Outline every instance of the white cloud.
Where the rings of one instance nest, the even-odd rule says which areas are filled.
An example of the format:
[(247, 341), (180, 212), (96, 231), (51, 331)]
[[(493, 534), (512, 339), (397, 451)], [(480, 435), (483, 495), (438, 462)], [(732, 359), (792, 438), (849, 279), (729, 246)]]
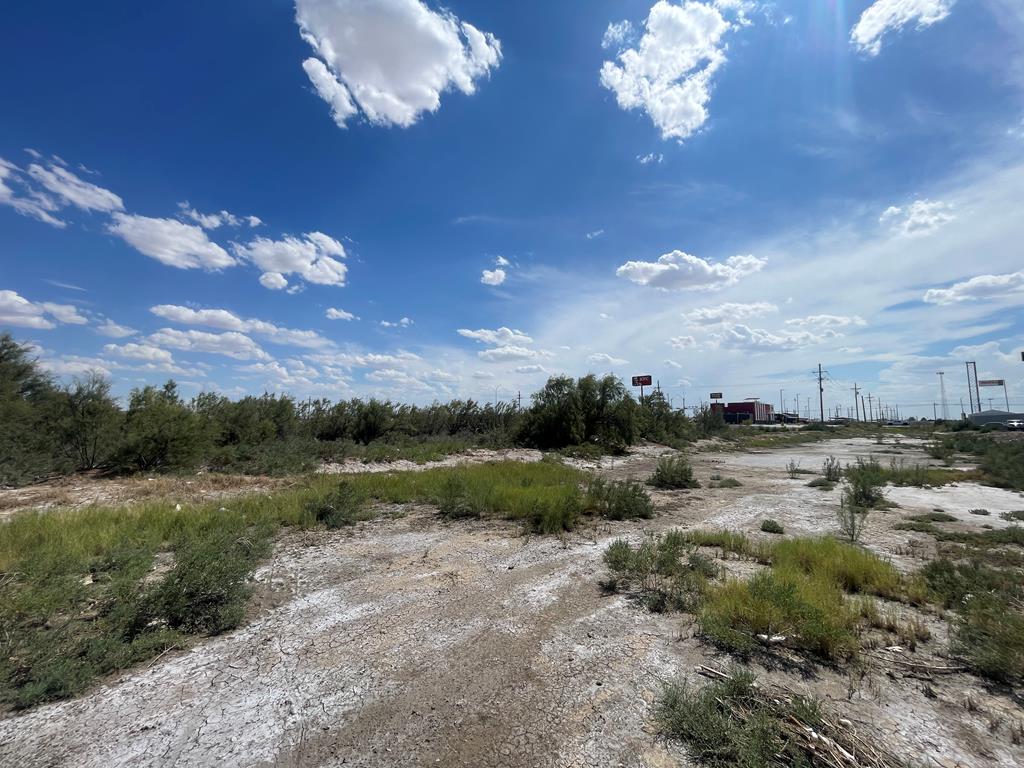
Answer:
[(296, 0), (296, 18), (303, 38), (313, 49), (317, 57), (305, 60), (303, 67), (320, 96), (331, 106), (333, 119), (340, 127), (360, 109), (370, 123), (407, 127), (415, 123), (423, 113), (437, 111), (442, 93), (455, 88), (466, 94), (475, 93), (476, 81), (498, 66), (501, 58), (501, 44), (491, 33), (484, 33), (447, 10), (433, 11), (419, 0)]
[(591, 240), (597, 238), (601, 236), (605, 233), (605, 229), (600, 229), (586, 233), (586, 239)]
[(879, 219), (880, 224), (889, 224), (893, 230), (906, 236), (919, 236), (928, 235), (955, 219), (951, 205), (941, 201), (918, 200), (905, 207), (891, 206), (883, 212)]
[(861, 52), (874, 56), (880, 52), (883, 38), (889, 31), (898, 31), (908, 24), (916, 22), (917, 29), (922, 29), (945, 19), (949, 14), (956, 0), (877, 0), (864, 11), (858, 22), (851, 31), (851, 43)]
[(751, 328), (743, 324), (731, 324), (712, 334), (712, 338), (720, 347), (757, 352), (793, 350), (815, 345), (840, 335), (828, 328), (818, 334), (808, 331), (789, 331), (773, 332), (765, 329)]
[(259, 283), (264, 287), (271, 290), (282, 290), (288, 286), (288, 281), (284, 276), (276, 272), (262, 273), (259, 279)]
[(628, 364), (629, 361), (624, 359), (614, 357), (606, 353), (594, 353), (587, 357), (588, 363), (595, 365), (601, 365), (616, 366)]
[(217, 229), (222, 226), (238, 227), (245, 223), (252, 227), (259, 226), (263, 222), (256, 216), (237, 216), (225, 210), (215, 213), (207, 214), (201, 213), (194, 208), (190, 206), (188, 202), (183, 202), (178, 204), (182, 216), (192, 221), (207, 230)]
[(340, 242), (320, 232), (305, 233), (301, 238), (286, 235), (281, 241), (258, 237), (246, 244), (233, 244), (233, 251), (237, 257), (250, 261), (263, 271), (260, 281), (263, 286), (273, 289), (283, 288), (287, 283), (284, 276), (294, 274), (313, 284), (324, 285), (345, 286), (347, 267), (336, 258), (346, 258), (346, 251)]
[(681, 5), (659, 0), (650, 10), (638, 47), (619, 51), (616, 63), (608, 60), (601, 66), (600, 83), (615, 93), (619, 106), (625, 110), (642, 109), (647, 113), (664, 138), (686, 139), (699, 130), (708, 118), (707, 108), (713, 76), (726, 60), (722, 38), (730, 26), (718, 8), (710, 4), (691, 1)]
[(948, 288), (927, 290), (923, 297), (924, 302), (935, 304), (946, 305), (979, 299), (1009, 297), (1014, 297), (1024, 292), (1024, 270), (1012, 273), (993, 275), (980, 275), (965, 281), (956, 283)]
[(123, 338), (135, 335), (139, 332), (131, 327), (118, 324), (109, 319), (105, 319), (101, 324), (97, 326), (96, 331), (105, 336), (113, 338)]
[(77, 308), (71, 305), (66, 305), (49, 302), (44, 302), (41, 306), (45, 312), (55, 318), (58, 323), (82, 325), (89, 323), (88, 318), (81, 315)]
[(480, 282), (487, 285), (494, 286), (501, 285), (506, 279), (506, 270), (499, 268), (492, 270), (483, 270), (481, 275)]
[(513, 370), (517, 373), (522, 374), (529, 374), (546, 373), (547, 371), (544, 366), (537, 364), (531, 364), (527, 365), (518, 366)]
[(672, 360), (667, 359), (663, 361), (663, 365), (669, 368), (676, 370), (680, 370), (684, 367), (682, 365)]
[(147, 362), (174, 364), (172, 353), (167, 350), (151, 344), (127, 343), (122, 345), (108, 344), (103, 347), (105, 353), (119, 357)]
[(149, 336), (148, 340), (154, 345), (178, 349), (222, 355), (240, 360), (267, 360), (271, 357), (265, 352), (248, 336), (237, 332), (227, 332), (218, 334), (193, 330), (186, 331), (164, 328)]
[(273, 389), (284, 388), (311, 388), (315, 386), (314, 379), (319, 378), (319, 371), (299, 361), (288, 361), (288, 365), (284, 365), (276, 361), (260, 362), (240, 366), (236, 369), (243, 377), (250, 376), (262, 377), (265, 384), (271, 385)]
[(31, 164), (28, 169), (28, 175), (51, 193), (55, 195), (66, 204), (73, 205), (84, 210), (109, 213), (124, 210), (124, 204), (120, 197), (110, 191), (83, 180), (60, 165), (50, 163), (47, 168), (37, 164)]
[(175, 219), (149, 217), (130, 214), (114, 213), (112, 223), (108, 225), (108, 231), (118, 236), (141, 253), (157, 260), (166, 265), (182, 269), (202, 268), (208, 270), (217, 270), (235, 265), (236, 261), (220, 246), (210, 241), (205, 232), (198, 226), (186, 224)]
[(495, 378), (495, 374), (493, 372), (485, 371), (474, 371), (472, 374), (472, 378), (479, 380), (490, 380)]
[(653, 153), (649, 153), (644, 155), (637, 155), (638, 162), (642, 165), (646, 165), (654, 163), (657, 164), (661, 164), (664, 159), (664, 155), (660, 153), (657, 154)]
[(603, 36), (601, 46), (605, 49), (621, 47), (624, 43), (633, 37), (634, 32), (632, 23), (628, 20), (623, 20), (616, 23), (609, 23), (609, 24)]
[(425, 381), (406, 372), (396, 369), (378, 369), (366, 374), (364, 378), (369, 381), (389, 385), (407, 390), (414, 390), (423, 391), (432, 389), (431, 385)]
[(533, 360), (539, 357), (549, 357), (550, 353), (542, 352), (524, 347), (515, 345), (504, 345), (495, 348), (479, 351), (477, 354), (479, 358), (487, 362), (507, 362)]
[(509, 266), (511, 262), (506, 258), (500, 255), (495, 258), (495, 264), (500, 267)]
[(767, 302), (741, 303), (731, 303), (727, 302), (717, 306), (698, 308), (683, 314), (682, 317), (688, 322), (699, 325), (707, 325), (734, 321), (762, 316), (779, 311), (777, 306)]
[(658, 262), (630, 261), (617, 268), (616, 275), (638, 284), (664, 289), (680, 290), (684, 289), (711, 290), (735, 284), (744, 276), (760, 271), (766, 265), (767, 260), (748, 255), (739, 255), (728, 258), (723, 264), (710, 261), (676, 250), (659, 257)]
[(347, 321), (358, 320), (359, 318), (352, 313), (342, 309), (332, 307), (327, 309), (325, 315), (328, 319), (335, 320), (343, 320)]
[(257, 334), (274, 343), (314, 349), (324, 348), (332, 346), (332, 342), (314, 331), (283, 328), (262, 320), (242, 318), (225, 309), (196, 309), (175, 305), (157, 305), (150, 308), (151, 313), (167, 320), (185, 325), (201, 325), (223, 330)]
[(341, 84), (320, 59), (311, 57), (303, 61), (302, 66), (318, 94), (331, 108), (331, 115), (336, 125), (341, 128), (346, 128), (346, 121), (359, 111), (352, 101), (347, 88)]
[(498, 346), (503, 346), (513, 344), (530, 344), (534, 340), (522, 331), (502, 326), (496, 329), (480, 329), (476, 330), (458, 329), (458, 334), (466, 338), (473, 339), (481, 343)]
[(796, 318), (787, 320), (785, 325), (798, 326), (802, 327), (809, 326), (819, 328), (832, 328), (856, 326), (864, 326), (867, 324), (865, 320), (859, 316), (855, 315), (851, 316), (846, 316), (826, 314), (821, 314), (817, 315), (813, 315), (802, 318)]
[(59, 324), (86, 324), (89, 320), (81, 314), (75, 306), (47, 302), (35, 303), (10, 290), (0, 290), (0, 326), (26, 327), (44, 330), (53, 329)]
[(687, 335), (688, 336), (679, 336), (670, 338), (667, 343), (673, 348), (682, 350), (685, 349), (689, 349), (695, 347), (697, 343), (695, 337)]
[(319, 353), (308, 355), (307, 358), (322, 365), (350, 369), (354, 367), (367, 368), (373, 368), (386, 367), (401, 368), (420, 362), (421, 358), (416, 354), (405, 351), (399, 351), (392, 354), (340, 352), (336, 353)]
[(29, 189), (29, 197), (17, 195), (11, 184), (16, 183), (20, 186), (25, 186), (23, 178), (18, 168), (0, 157), (0, 205), (5, 205), (11, 207), (20, 214), (31, 217), (43, 222), (59, 228), (64, 228), (67, 224), (53, 215), (60, 207), (52, 198), (35, 190)]
[(392, 322), (393, 321), (380, 321), (380, 326), (387, 328), (406, 328), (415, 323), (409, 317), (402, 317), (400, 320)]

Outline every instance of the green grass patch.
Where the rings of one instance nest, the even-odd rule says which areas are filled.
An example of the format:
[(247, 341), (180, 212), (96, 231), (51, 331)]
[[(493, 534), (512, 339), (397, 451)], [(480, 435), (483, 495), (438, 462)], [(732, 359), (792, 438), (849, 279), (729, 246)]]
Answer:
[(594, 477), (587, 486), (586, 501), (587, 508), (605, 519), (615, 520), (650, 519), (655, 515), (653, 505), (643, 485), (633, 481), (607, 481), (599, 477)]
[[(1000, 514), (1001, 519), (1009, 521), (1024, 521), (1024, 510), (1016, 510), (1005, 512)], [(979, 514), (981, 510), (971, 510), (971, 514)], [(987, 511), (985, 511), (986, 515)]]
[(742, 487), (742, 483), (738, 480), (734, 478), (728, 477), (715, 476), (713, 475), (709, 484), (709, 488), (735, 488)]
[(761, 522), (760, 529), (763, 532), (774, 534), (784, 534), (784, 527), (776, 521), (772, 519), (766, 519)]
[(807, 483), (808, 487), (815, 488), (824, 491), (830, 491), (834, 489), (836, 485), (836, 483), (824, 477), (819, 477)]
[(908, 516), (906, 520), (921, 522), (957, 522), (957, 517), (944, 512), (933, 511), (931, 512)]

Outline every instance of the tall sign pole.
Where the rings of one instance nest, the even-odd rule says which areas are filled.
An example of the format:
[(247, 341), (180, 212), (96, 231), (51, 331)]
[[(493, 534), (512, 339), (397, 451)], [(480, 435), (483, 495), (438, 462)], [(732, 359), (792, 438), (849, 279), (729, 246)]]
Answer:
[(823, 396), (822, 371), (821, 364), (819, 362), (818, 369), (818, 377), (819, 399), (820, 420), (823, 424), (825, 421), (824, 415)]

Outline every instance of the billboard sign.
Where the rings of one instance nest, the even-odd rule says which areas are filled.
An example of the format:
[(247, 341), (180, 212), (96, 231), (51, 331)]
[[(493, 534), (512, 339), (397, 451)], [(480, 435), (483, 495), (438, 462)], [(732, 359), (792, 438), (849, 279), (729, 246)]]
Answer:
[(632, 376), (632, 386), (637, 387), (644, 386), (648, 386), (652, 385), (652, 375), (641, 375), (637, 376)]
[(980, 380), (977, 382), (979, 387), (1000, 387), (1005, 385), (1005, 380), (1001, 379), (993, 379), (989, 380)]
[(719, 392), (712, 392), (709, 397), (713, 400), (719, 400), (723, 398), (723, 393)]

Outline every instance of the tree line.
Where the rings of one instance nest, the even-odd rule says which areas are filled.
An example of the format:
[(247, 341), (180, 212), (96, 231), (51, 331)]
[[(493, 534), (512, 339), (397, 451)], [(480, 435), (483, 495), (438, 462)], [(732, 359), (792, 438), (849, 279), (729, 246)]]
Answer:
[(278, 473), (311, 470), (321, 462), (353, 456), (368, 458), (430, 457), (472, 446), (559, 449), (575, 447), (586, 451), (619, 452), (642, 438), (667, 443), (689, 441), (725, 428), (719, 415), (706, 410), (692, 419), (674, 409), (658, 391), (638, 403), (618, 378), (552, 376), (524, 410), (512, 404), (461, 400), (417, 406), (376, 399), (331, 401), (324, 399), (297, 400), (291, 396), (268, 393), (232, 400), (218, 393), (204, 392), (186, 402), (174, 382), (132, 389), (123, 408), (112, 395), (110, 381), (94, 372), (62, 385), (42, 368), (29, 349), (6, 334), (0, 336), (0, 485), (17, 485), (83, 470), (103, 470), (113, 473), (188, 471), (203, 468), (221, 472)]

